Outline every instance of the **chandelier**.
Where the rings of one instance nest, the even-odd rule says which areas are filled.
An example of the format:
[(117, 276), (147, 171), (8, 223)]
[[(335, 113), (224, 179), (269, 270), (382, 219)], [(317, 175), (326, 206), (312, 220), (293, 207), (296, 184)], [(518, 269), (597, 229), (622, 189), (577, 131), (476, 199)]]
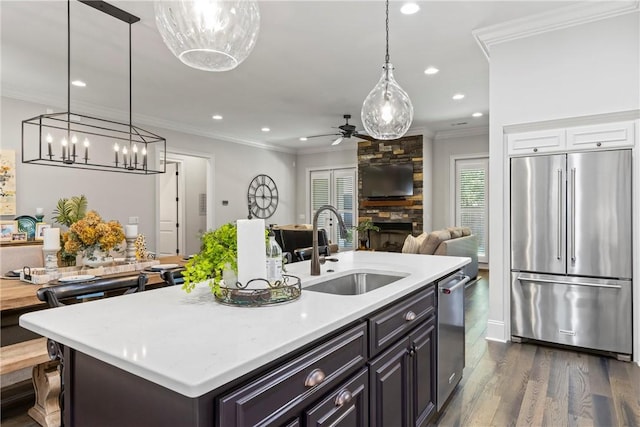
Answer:
[(131, 25), (141, 19), (104, 1), (84, 0), (79, 1), (129, 25), (129, 123), (123, 123), (99, 118), (71, 111), (71, 25), (70, 0), (67, 0), (67, 111), (44, 114), (22, 121), (22, 162), (35, 164), (73, 168), (140, 174), (156, 174), (165, 172), (166, 148), (166, 139), (132, 124), (132, 80)]

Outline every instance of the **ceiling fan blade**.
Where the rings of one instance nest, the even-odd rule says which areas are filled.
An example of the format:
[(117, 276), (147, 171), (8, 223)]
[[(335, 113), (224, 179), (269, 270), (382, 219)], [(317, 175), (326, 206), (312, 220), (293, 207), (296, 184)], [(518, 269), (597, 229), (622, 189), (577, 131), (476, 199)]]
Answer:
[(343, 141), (344, 137), (342, 136), (339, 137), (335, 140), (333, 141), (332, 146), (338, 145), (339, 144)]
[(375, 141), (377, 140), (373, 137), (369, 135), (360, 133), (354, 133), (353, 136), (358, 137), (358, 138), (370, 141)]
[(309, 136), (306, 137), (307, 139), (312, 138), (323, 137), (330, 136), (334, 136), (343, 135), (340, 133), (332, 133), (330, 134), (325, 134)]

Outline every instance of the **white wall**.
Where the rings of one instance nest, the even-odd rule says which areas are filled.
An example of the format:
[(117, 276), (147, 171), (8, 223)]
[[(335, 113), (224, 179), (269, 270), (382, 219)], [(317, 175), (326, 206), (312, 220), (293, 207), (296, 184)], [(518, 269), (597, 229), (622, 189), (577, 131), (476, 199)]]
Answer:
[(293, 216), (291, 222), (296, 223), (310, 223), (312, 219), (307, 217), (309, 208), (308, 170), (313, 169), (329, 169), (339, 167), (357, 167), (357, 143), (350, 141), (346, 141), (342, 143), (350, 145), (333, 150), (314, 153), (299, 153), (296, 158), (296, 195), (295, 222)]
[(464, 133), (446, 133), (444, 132), (436, 134), (433, 149), (433, 230), (440, 229), (455, 225), (451, 223), (451, 196), (450, 192), (451, 182), (451, 156), (488, 155), (489, 151), (489, 140), (488, 129), (479, 129), (469, 135), (464, 135)]
[[(504, 126), (640, 109), (639, 85), (640, 67), (640, 17), (638, 12), (497, 44), (491, 48), (490, 71), (490, 260), (491, 277), (488, 339), (507, 340), (510, 335), (508, 226), (508, 173), (503, 130)], [(639, 360), (640, 325), (638, 313), (638, 272), (636, 269), (635, 298), (635, 359)], [(640, 251), (636, 233), (634, 251), (637, 255)], [(640, 186), (640, 181), (636, 173), (634, 187)]]
[[(24, 164), (20, 161), (21, 127), (22, 120), (45, 113), (47, 106), (3, 97), (1, 101), (1, 148), (16, 150), (17, 182), (17, 214), (35, 215), (35, 207), (43, 207), (46, 213), (45, 221), (51, 222), (51, 213), (59, 198), (82, 194), (88, 197), (90, 209), (96, 209), (105, 219), (114, 219), (126, 224), (129, 216), (140, 216), (139, 231), (146, 235), (149, 249), (153, 249), (155, 245), (156, 215), (156, 178), (152, 176), (143, 176)], [(214, 158), (213, 179), (214, 227), (247, 216), (246, 194), (249, 183), (254, 176), (261, 173), (269, 174), (279, 187), (280, 202), (276, 212), (267, 222), (285, 223), (292, 222), (295, 217), (296, 178), (294, 162), (296, 155), (227, 142), (179, 132), (141, 125), (145, 129), (166, 137), (168, 151), (201, 153)], [(222, 206), (222, 200), (229, 200), (228, 206)]]
[(423, 135), (423, 232), (433, 230), (433, 219), (434, 197), (435, 184), (434, 179), (434, 166), (435, 162), (434, 155), (434, 141), (431, 135)]

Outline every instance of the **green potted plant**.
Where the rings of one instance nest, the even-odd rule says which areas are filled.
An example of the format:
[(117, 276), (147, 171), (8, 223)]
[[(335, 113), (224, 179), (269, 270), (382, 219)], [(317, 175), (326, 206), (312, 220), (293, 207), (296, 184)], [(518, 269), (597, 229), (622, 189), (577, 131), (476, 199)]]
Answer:
[[(55, 209), (52, 213), (54, 222), (69, 227), (76, 222), (84, 218), (87, 212), (88, 202), (87, 198), (83, 195), (64, 198), (59, 199)], [(65, 266), (75, 265), (77, 252), (69, 252), (65, 250), (65, 244), (68, 239), (68, 232), (61, 234), (61, 250), (59, 254), (60, 258), (60, 263)]]
[(182, 288), (188, 293), (192, 291), (197, 283), (207, 281), (213, 293), (218, 293), (224, 272), (232, 271), (237, 275), (237, 229), (234, 224), (228, 223), (215, 230), (206, 232), (201, 237), (201, 251), (188, 261), (183, 272), (184, 282)]
[(372, 231), (378, 232), (381, 229), (368, 219), (360, 222), (357, 226), (353, 227), (357, 232), (360, 244), (360, 249), (367, 249), (369, 240), (369, 232)]

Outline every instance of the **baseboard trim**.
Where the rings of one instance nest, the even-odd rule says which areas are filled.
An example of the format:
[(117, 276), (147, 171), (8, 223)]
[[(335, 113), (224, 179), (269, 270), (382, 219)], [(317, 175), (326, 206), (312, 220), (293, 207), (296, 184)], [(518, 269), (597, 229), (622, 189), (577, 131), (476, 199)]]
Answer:
[(508, 340), (505, 333), (505, 325), (503, 321), (493, 320), (489, 319), (487, 323), (487, 332), (486, 339), (492, 341), (505, 342), (509, 341)]

